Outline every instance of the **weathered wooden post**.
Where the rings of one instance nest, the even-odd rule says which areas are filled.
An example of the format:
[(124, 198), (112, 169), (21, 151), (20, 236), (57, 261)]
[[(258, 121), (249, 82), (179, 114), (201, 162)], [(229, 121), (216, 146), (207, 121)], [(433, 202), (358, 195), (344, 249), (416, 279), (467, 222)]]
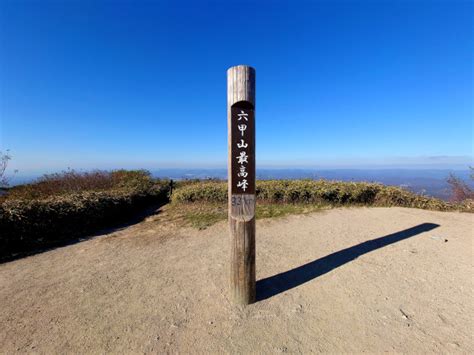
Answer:
[(249, 304), (255, 302), (256, 292), (255, 263), (255, 206), (256, 202), (255, 179), (255, 69), (248, 66), (240, 65), (229, 68), (227, 72), (227, 84), (228, 132), (228, 184), (229, 210), (228, 214), (231, 242), (231, 292), (235, 303), (242, 304)]

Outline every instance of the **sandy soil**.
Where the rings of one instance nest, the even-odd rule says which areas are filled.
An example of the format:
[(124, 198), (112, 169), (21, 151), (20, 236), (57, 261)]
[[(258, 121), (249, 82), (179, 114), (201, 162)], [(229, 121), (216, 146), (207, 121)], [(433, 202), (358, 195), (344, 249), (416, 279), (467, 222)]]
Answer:
[(28, 352), (51, 353), (140, 353), (149, 352), (172, 353), (232, 353), (384, 352), (452, 352), (474, 353), (473, 242), (474, 215), (395, 208), (332, 209), (330, 211), (257, 222), (257, 253), (258, 303), (244, 308), (232, 306), (227, 293), (229, 245), (226, 222), (222, 222), (203, 231), (174, 227), (158, 215), (115, 233), (0, 265), (0, 353)]

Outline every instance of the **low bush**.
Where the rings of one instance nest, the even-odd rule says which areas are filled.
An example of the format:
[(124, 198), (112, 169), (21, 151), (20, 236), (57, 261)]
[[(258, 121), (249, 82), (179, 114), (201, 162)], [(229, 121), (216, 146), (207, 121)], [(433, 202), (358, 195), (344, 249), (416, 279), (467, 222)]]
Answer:
[[(256, 189), (257, 201), (272, 203), (302, 203), (339, 206), (344, 205), (391, 206), (411, 207), (438, 210), (470, 210), (470, 208), (460, 205), (451, 204), (434, 198), (415, 194), (402, 188), (375, 183), (359, 182), (348, 182), (321, 180), (263, 180), (256, 183)], [(198, 183), (188, 184), (178, 188), (173, 192), (172, 200), (177, 203), (202, 202), (227, 202), (227, 182), (198, 182)]]
[(47, 174), (32, 183), (13, 187), (8, 190), (8, 194), (1, 196), (2, 200), (15, 200), (20, 199), (25, 200), (29, 200), (46, 198), (74, 193), (80, 193), (86, 191), (105, 191), (120, 188), (136, 188), (144, 190), (149, 188), (155, 183), (148, 171), (142, 170), (126, 170), (106, 171), (98, 170), (90, 172), (78, 172), (74, 170), (69, 170), (59, 173), (51, 174)]
[(169, 183), (152, 179), (149, 173), (144, 171), (122, 171), (112, 172), (75, 173), (68, 172), (44, 177), (35, 183), (14, 188), (0, 201), (0, 257), (39, 248), (47, 247), (65, 242), (95, 231), (101, 228), (112, 226), (124, 221), (148, 205), (155, 203), (163, 203), (168, 201)]
[(179, 185), (174, 189), (172, 196), (172, 201), (181, 202), (227, 202), (227, 182), (205, 181), (196, 181), (196, 182)]

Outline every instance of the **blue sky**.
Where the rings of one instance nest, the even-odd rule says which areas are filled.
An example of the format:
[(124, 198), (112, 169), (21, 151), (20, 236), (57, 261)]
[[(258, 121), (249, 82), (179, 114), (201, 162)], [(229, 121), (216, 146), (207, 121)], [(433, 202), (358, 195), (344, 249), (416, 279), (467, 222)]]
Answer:
[(212, 1), (106, 1), (1, 1), (0, 6), (0, 106), (0, 150), (10, 149), (13, 156), (11, 167), (26, 173), (60, 170), (69, 167), (80, 169), (103, 168), (226, 167), (226, 69), (234, 64), (254, 65), (257, 72), (257, 167), (310, 167), (314, 166), (343, 167), (394, 165), (465, 166), (472, 160), (474, 6), (472, 1)]

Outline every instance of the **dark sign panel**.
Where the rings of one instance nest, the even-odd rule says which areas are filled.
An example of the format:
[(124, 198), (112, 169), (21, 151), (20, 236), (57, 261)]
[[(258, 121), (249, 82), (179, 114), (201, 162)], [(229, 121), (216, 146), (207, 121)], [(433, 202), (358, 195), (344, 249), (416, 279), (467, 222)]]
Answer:
[(241, 101), (234, 104), (231, 108), (231, 145), (231, 154), (232, 194), (255, 194), (255, 122), (254, 109), (253, 105), (245, 101)]

